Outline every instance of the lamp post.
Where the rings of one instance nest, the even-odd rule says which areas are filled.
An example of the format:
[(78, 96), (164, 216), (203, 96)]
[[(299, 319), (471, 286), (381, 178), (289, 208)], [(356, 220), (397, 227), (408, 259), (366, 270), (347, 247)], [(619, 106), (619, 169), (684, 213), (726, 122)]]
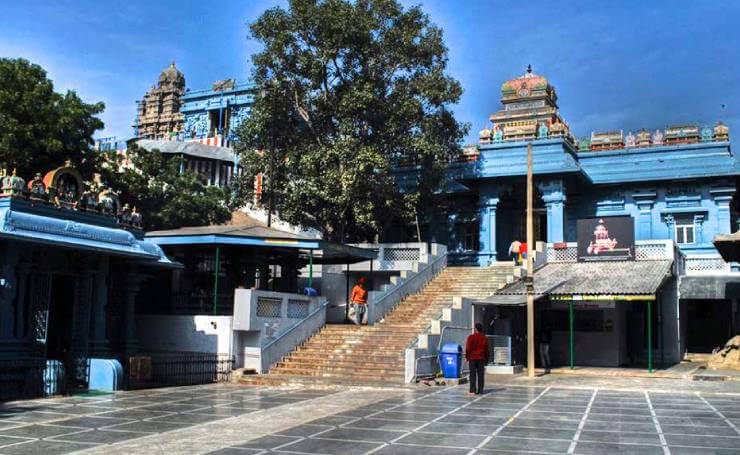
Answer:
[(534, 324), (534, 294), (533, 271), (533, 259), (532, 254), (534, 241), (533, 214), (533, 157), (532, 144), (530, 140), (527, 145), (527, 170), (526, 185), (527, 199), (526, 203), (527, 207), (526, 219), (527, 241), (526, 272), (526, 276), (525, 280), (527, 295), (527, 376), (531, 378), (535, 376)]

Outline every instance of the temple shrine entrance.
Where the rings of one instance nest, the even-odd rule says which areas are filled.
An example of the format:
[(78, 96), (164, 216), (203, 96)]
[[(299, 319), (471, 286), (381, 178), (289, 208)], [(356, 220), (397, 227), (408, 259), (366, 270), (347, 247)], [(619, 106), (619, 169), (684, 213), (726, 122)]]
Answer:
[(66, 363), (72, 351), (73, 335), (73, 313), (74, 305), (75, 287), (76, 281), (74, 277), (60, 274), (53, 274), (51, 281), (48, 322), (47, 351), (47, 360), (56, 360)]
[[(526, 201), (524, 184), (511, 186), (506, 192), (502, 192), (496, 215), (496, 247), (498, 260), (510, 260), (509, 247), (514, 240), (526, 243)], [(535, 189), (534, 204), (534, 241), (547, 241), (547, 212), (539, 192)]]

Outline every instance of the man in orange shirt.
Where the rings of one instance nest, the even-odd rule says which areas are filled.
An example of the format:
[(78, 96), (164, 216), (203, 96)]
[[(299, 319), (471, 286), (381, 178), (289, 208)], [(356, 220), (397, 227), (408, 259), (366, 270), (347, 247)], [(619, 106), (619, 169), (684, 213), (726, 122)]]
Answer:
[(352, 289), (350, 301), (355, 314), (354, 315), (353, 322), (358, 325), (363, 324), (367, 324), (367, 305), (368, 291), (364, 288), (365, 281), (365, 277), (359, 277), (356, 284)]
[(469, 380), (470, 386), (469, 391), (469, 395), (479, 395), (483, 393), (484, 385), (485, 366), (488, 362), (489, 358), (489, 354), (488, 341), (483, 332), (483, 325), (480, 323), (475, 323), (475, 332), (467, 337), (465, 351), (465, 357), (469, 364), (470, 376)]

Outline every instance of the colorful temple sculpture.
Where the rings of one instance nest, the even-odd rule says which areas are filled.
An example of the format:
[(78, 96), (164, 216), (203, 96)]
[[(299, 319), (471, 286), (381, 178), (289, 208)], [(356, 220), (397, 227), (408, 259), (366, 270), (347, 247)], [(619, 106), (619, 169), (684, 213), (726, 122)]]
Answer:
[(84, 390), (88, 385), (90, 358), (116, 359), (124, 366), (126, 357), (138, 353), (135, 314), (136, 299), (144, 279), (156, 269), (176, 267), (158, 246), (144, 239), (142, 214), (136, 208), (121, 203), (116, 192), (97, 180), (87, 183), (73, 166), (66, 165), (43, 174), (38, 173), (27, 181), (14, 171), (0, 170), (0, 254), (3, 259), (0, 269), (0, 374), (0, 399)]
[(188, 91), (183, 97), (183, 104), (181, 110), (184, 117), (183, 141), (195, 140), (211, 146), (229, 146), (236, 138), (235, 133), (240, 125), (249, 114), (254, 98), (255, 85), (247, 83), (237, 83), (233, 78), (215, 82), (210, 89)]
[(170, 139), (181, 132), (183, 124), (183, 117), (180, 112), (181, 98), (185, 92), (185, 79), (183, 73), (177, 70), (174, 60), (160, 75), (156, 86), (152, 87), (137, 104), (137, 115), (134, 125), (135, 136), (140, 138), (157, 139)]

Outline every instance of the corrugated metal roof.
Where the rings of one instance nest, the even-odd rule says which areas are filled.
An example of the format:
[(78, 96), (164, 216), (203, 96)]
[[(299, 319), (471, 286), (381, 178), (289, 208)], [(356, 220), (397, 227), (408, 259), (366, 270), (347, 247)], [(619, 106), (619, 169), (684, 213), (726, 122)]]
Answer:
[[(534, 272), (534, 290), (536, 295), (643, 295), (653, 295), (671, 273), (672, 261), (617, 261), (562, 263), (549, 263)], [(520, 280), (509, 285), (498, 291), (493, 295), (526, 295), (526, 288), (524, 282)]]
[(223, 161), (234, 162), (236, 158), (234, 151), (230, 148), (226, 147), (211, 146), (195, 141), (187, 142), (141, 139), (136, 141), (137, 145), (149, 151), (156, 149), (165, 154), (179, 154), (194, 157), (220, 160)]

